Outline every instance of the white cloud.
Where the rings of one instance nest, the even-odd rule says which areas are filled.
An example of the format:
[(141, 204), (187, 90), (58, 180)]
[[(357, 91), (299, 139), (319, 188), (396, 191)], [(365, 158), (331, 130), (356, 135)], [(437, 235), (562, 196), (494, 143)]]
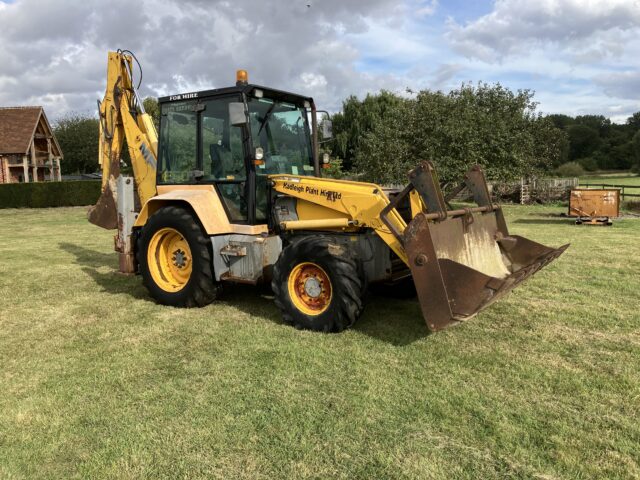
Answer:
[(595, 77), (595, 83), (604, 88), (605, 93), (610, 96), (618, 98), (637, 100), (639, 99), (640, 85), (640, 71), (636, 70), (631, 71), (615, 72), (612, 73), (602, 74)]
[(535, 2), (528, 0), (496, 0), (493, 11), (463, 25), (450, 20), (448, 37), (455, 49), (467, 56), (480, 58), (486, 61), (494, 61), (509, 55), (524, 55), (532, 46), (549, 45), (558, 45), (569, 52), (573, 51), (577, 57), (587, 54), (593, 56), (620, 55), (622, 50), (618, 35), (628, 32), (637, 32), (640, 26), (640, 0), (540, 0)]
[(313, 96), (321, 109), (336, 110), (348, 94), (363, 95), (383, 88), (400, 93), (407, 87), (449, 90), (464, 81), (498, 81), (512, 89), (533, 88), (543, 111), (573, 114), (600, 113), (620, 118), (640, 109), (637, 96), (640, 66), (640, 0), (539, 0), (500, 0), (475, 10), (435, 0), (142, 0), (135, 2), (128, 0), (65, 0), (19, 0), (6, 4), (0, 0), (0, 105), (44, 104), (51, 120), (69, 111), (94, 112), (96, 99), (104, 94), (107, 51), (124, 48), (134, 51), (144, 67), (143, 95), (160, 95), (232, 85), (238, 68), (247, 69), (252, 82)]
[(414, 11), (414, 14), (419, 17), (429, 16), (434, 14), (436, 12), (438, 5), (438, 0), (427, 0), (425, 1), (419, 1), (419, 2)]
[(311, 72), (306, 72), (299, 75), (302, 82), (308, 89), (313, 90), (326, 87), (328, 83), (324, 75), (319, 74), (315, 74)]
[[(69, 110), (94, 111), (95, 98), (101, 96), (104, 88), (107, 51), (124, 48), (134, 51), (144, 67), (143, 95), (155, 95), (232, 85), (237, 68), (248, 68), (252, 81), (313, 96), (325, 108), (337, 108), (344, 97), (351, 93), (361, 93), (366, 89), (365, 74), (355, 69), (354, 64), (360, 54), (344, 37), (367, 32), (371, 21), (377, 19), (381, 22), (402, 21), (401, 12), (394, 0), (362, 0), (346, 2), (335, 0), (283, 2), (279, 1), (223, 0), (142, 0), (134, 3), (129, 0), (69, 0), (63, 5), (54, 0), (18, 0), (10, 4), (0, 3), (0, 105), (24, 104), (31, 102), (46, 103), (53, 118)], [(385, 85), (390, 76), (380, 75), (372, 83)]]

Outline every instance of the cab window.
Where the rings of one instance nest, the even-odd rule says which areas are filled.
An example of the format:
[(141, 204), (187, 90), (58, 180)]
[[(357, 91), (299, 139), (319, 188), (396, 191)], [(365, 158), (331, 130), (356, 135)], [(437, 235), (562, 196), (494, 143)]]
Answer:
[(195, 100), (163, 104), (161, 110), (160, 149), (158, 163), (158, 183), (191, 183), (197, 170), (197, 153), (196, 149), (197, 123), (197, 116), (194, 108)]
[(200, 108), (204, 108), (201, 114), (201, 162), (203, 175), (200, 181), (215, 183), (225, 205), (231, 221), (245, 221), (248, 217), (248, 207), (246, 195), (246, 170), (242, 139), (242, 131), (241, 127), (229, 125), (229, 103), (239, 100), (235, 96), (202, 101)]
[(251, 134), (254, 147), (262, 148), (265, 162), (256, 168), (256, 221), (266, 221), (267, 215), (267, 174), (314, 175), (314, 167), (310, 133), (306, 109), (292, 103), (269, 98), (250, 98), (248, 102)]

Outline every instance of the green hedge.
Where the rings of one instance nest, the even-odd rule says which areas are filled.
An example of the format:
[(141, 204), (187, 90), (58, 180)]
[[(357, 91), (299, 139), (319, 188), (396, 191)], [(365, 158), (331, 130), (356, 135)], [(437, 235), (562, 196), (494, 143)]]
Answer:
[(37, 208), (71, 206), (82, 206), (95, 204), (100, 194), (102, 184), (98, 179), (89, 181), (72, 181), (5, 184), (0, 184), (0, 208)]

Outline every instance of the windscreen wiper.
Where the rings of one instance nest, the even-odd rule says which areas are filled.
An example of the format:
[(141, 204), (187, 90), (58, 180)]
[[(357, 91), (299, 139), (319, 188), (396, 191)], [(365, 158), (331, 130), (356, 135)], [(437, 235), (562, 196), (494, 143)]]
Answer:
[(275, 101), (267, 111), (261, 123), (260, 127), (258, 131), (258, 135), (260, 134), (266, 124), (267, 121), (272, 112), (276, 105)]

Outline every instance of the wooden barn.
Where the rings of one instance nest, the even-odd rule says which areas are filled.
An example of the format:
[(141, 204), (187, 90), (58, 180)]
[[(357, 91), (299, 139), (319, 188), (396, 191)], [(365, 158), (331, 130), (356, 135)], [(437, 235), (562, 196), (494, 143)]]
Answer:
[(38, 182), (49, 181), (61, 181), (60, 163), (63, 155), (42, 107), (0, 107), (0, 183)]

